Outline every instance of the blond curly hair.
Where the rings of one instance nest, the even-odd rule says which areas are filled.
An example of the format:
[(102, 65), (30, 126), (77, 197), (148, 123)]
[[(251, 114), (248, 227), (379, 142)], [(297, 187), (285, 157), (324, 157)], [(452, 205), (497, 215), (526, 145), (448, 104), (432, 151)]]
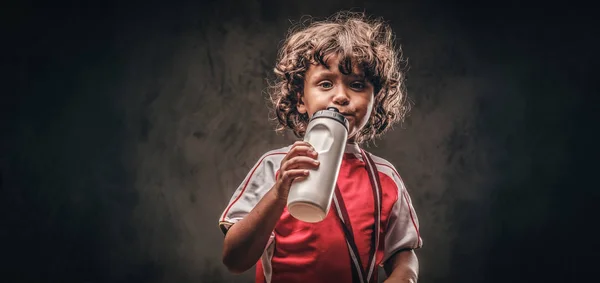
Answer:
[(374, 107), (368, 122), (356, 135), (355, 142), (362, 143), (372, 140), (382, 135), (393, 124), (403, 120), (409, 109), (404, 82), (404, 72), (400, 69), (403, 62), (401, 49), (394, 46), (394, 35), (390, 27), (383, 20), (370, 18), (363, 13), (341, 11), (324, 20), (316, 21), (310, 18), (297, 24), (291, 28), (279, 52), (274, 71), (276, 78), (268, 92), (274, 114), (278, 123), (276, 130), (280, 132), (290, 128), (297, 137), (303, 137), (309, 120), (308, 115), (299, 113), (297, 109), (298, 93), (302, 96), (305, 74), (312, 63), (325, 65), (324, 58), (331, 54), (340, 55), (340, 70), (349, 73), (355, 63), (362, 68), (366, 77), (374, 86)]

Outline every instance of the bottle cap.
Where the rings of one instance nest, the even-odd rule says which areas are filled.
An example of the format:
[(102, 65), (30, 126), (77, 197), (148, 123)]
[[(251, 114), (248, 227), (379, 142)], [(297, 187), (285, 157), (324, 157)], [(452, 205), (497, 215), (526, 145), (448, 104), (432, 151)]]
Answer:
[(325, 110), (321, 110), (316, 112), (313, 116), (310, 121), (311, 121), (318, 118), (329, 118), (339, 122), (340, 123), (348, 130), (349, 126), (349, 124), (347, 120), (344, 116), (345, 115), (340, 114), (338, 109), (334, 107), (329, 107)]

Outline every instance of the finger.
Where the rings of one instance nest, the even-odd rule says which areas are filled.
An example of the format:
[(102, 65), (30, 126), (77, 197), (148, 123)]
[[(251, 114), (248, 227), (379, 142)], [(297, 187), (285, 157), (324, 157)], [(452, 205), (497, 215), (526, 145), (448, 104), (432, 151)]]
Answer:
[(285, 170), (281, 176), (282, 182), (289, 183), (290, 183), (296, 178), (301, 177), (305, 177), (309, 175), (309, 170), (303, 169), (293, 169), (289, 170)]
[(287, 161), (292, 158), (299, 155), (310, 156), (316, 158), (318, 154), (317, 153), (314, 149), (308, 142), (302, 141), (296, 141), (292, 146), (288, 152), (284, 157), (281, 162), (281, 166), (282, 165)]
[(300, 145), (290, 149), (290, 150), (283, 159), (282, 158), (281, 165), (282, 165), (291, 159), (297, 156), (309, 156), (315, 158), (316, 158), (317, 155), (315, 151), (311, 149), (311, 148), (304, 145)]
[(315, 158), (319, 155), (317, 153), (315, 150), (312, 146), (308, 145), (299, 145), (293, 148), (292, 148), (288, 154), (288, 160), (296, 156), (309, 156)]
[(307, 145), (311, 146), (310, 145), (308, 142), (300, 140), (301, 141), (296, 141), (292, 146), (292, 148), (299, 145)]
[(291, 146), (290, 150), (292, 150), (297, 147), (308, 147), (313, 148), (313, 147), (309, 142), (305, 141), (297, 141)]
[(282, 169), (282, 170), (297, 169), (315, 169), (319, 167), (320, 162), (316, 159), (311, 157), (303, 156), (297, 156), (290, 159), (283, 164)]
[(307, 179), (307, 176), (299, 176), (301, 177), (297, 177), (292, 180), (292, 183), (297, 182), (299, 182)]

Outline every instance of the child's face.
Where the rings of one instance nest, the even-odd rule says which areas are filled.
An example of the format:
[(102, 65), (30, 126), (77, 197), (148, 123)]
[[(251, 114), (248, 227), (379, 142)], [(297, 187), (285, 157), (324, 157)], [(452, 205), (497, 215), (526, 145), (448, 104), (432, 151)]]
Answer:
[(355, 135), (363, 128), (370, 118), (373, 106), (374, 96), (374, 87), (364, 76), (364, 72), (354, 65), (352, 74), (344, 75), (339, 69), (339, 58), (335, 55), (331, 55), (325, 61), (329, 68), (319, 64), (310, 66), (305, 75), (304, 86), (304, 93), (300, 97), (297, 107), (298, 111), (303, 114), (308, 113), (310, 119), (315, 112), (332, 106), (337, 108), (347, 119), (349, 123), (349, 141), (354, 141)]

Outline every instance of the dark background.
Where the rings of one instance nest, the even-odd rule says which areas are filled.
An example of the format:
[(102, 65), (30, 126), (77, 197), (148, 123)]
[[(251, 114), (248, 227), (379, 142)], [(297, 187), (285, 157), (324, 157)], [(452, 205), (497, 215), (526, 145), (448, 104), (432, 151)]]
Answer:
[(291, 23), (304, 15), (327, 16), (340, 9), (356, 8), (386, 19), (393, 27), (410, 65), (407, 83), (410, 98), (416, 103), (408, 119), (368, 149), (394, 163), (405, 180), (419, 216), (424, 246), (418, 253), (421, 265), (420, 282), (585, 282), (597, 268), (594, 198), (598, 196), (593, 146), (598, 42), (593, 9), (572, 1), (556, 4), (545, 1), (288, 1), (147, 1), (21, 1), (3, 4), (2, 17), (1, 189), (1, 281), (15, 282), (252, 282), (253, 270), (237, 277), (228, 273), (219, 261), (223, 238), (216, 224), (232, 193), (262, 152), (293, 142), (293, 134), (275, 135), (266, 107), (265, 78), (271, 76), (277, 49)]

